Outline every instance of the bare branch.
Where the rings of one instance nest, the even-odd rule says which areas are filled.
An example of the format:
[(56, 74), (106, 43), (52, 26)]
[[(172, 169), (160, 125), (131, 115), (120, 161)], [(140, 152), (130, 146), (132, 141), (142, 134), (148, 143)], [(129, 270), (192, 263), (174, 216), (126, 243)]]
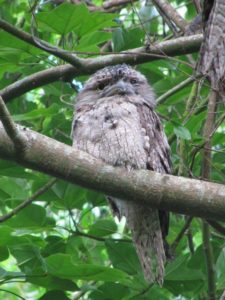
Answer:
[(0, 120), (1, 120), (6, 132), (13, 143), (16, 150), (21, 154), (25, 148), (26, 144), (26, 140), (25, 140), (23, 135), (18, 129), (13, 121), (11, 116), (1, 96), (0, 97)]
[(201, 4), (201, 0), (193, 0), (193, 2), (195, 6), (196, 10), (198, 14), (201, 13), (202, 9)]
[(219, 223), (215, 221), (211, 220), (207, 220), (207, 221), (212, 228), (213, 226), (214, 230), (215, 230), (222, 235), (225, 236), (225, 227), (224, 227)]
[(120, 242), (131, 243), (132, 241), (131, 239), (109, 238), (101, 237), (89, 234), (81, 231), (77, 229), (75, 230), (77, 231), (73, 231), (73, 234), (78, 236), (82, 236), (87, 238), (92, 239), (99, 241), (105, 242), (107, 241)]
[(179, 14), (172, 6), (167, 0), (153, 0), (153, 2), (157, 8), (158, 8), (163, 11), (166, 16), (174, 22), (177, 26), (179, 28), (184, 32), (185, 32), (185, 29), (188, 24)]
[(127, 200), (140, 202), (158, 209), (169, 210), (178, 213), (218, 220), (225, 220), (225, 186), (218, 184), (158, 173), (146, 170), (142, 170), (129, 172), (121, 168), (109, 166), (102, 162), (85, 153), (28, 129), (24, 130), (19, 124), (18, 128), (23, 131), (28, 140), (29, 146), (26, 150), (25, 154), (19, 161), (13, 150), (13, 145), (2, 125), (0, 127), (0, 157), (4, 159), (15, 161), (24, 166), (68, 181), (82, 186), (88, 188), (102, 192), (107, 195)]
[(78, 70), (71, 65), (67, 64), (68, 65), (63, 65), (55, 67), (48, 69), (49, 70), (40, 71), (22, 79), (17, 81), (6, 87), (0, 91), (0, 95), (4, 98), (5, 102), (8, 102), (10, 100), (20, 96), (31, 90), (45, 85), (53, 82), (61, 80), (65, 81), (69, 80), (73, 77), (78, 76), (79, 74)]
[(133, 3), (133, 0), (108, 0), (109, 1), (105, 1), (103, 4), (103, 8), (105, 9), (109, 9), (116, 6), (122, 6), (126, 4), (130, 4), (131, 2), (132, 1)]
[(145, 47), (138, 48), (128, 51), (116, 54), (108, 54), (104, 56), (100, 55), (97, 57), (92, 59), (86, 58), (82, 68), (75, 68), (69, 64), (65, 65), (59, 66), (33, 74), (12, 84), (0, 91), (0, 93), (6, 102), (27, 92), (43, 85), (59, 80), (70, 81), (73, 77), (81, 75), (88, 75), (108, 65), (112, 65), (122, 63), (126, 63), (132, 65), (134, 65), (159, 59), (164, 57), (168, 59), (171, 56), (186, 54), (195, 52), (199, 50), (202, 40), (202, 34), (191, 36), (183, 37), (159, 43), (153, 46), (147, 52)]
[[(92, 11), (98, 11), (109, 12), (113, 12), (117, 11), (126, 5), (128, 5), (132, 2), (136, 2), (139, 0), (109, 0), (103, 2), (102, 6), (97, 6), (92, 3), (86, 2), (87, 5), (89, 10)], [(80, 0), (72, 0), (71, 3), (73, 3), (76, 5), (83, 2)], [(55, 0), (54, 2), (58, 4), (65, 2), (65, 0)]]
[(197, 77), (191, 76), (189, 77), (169, 90), (165, 93), (159, 97), (157, 99), (157, 104), (161, 104), (165, 102), (166, 99), (182, 89), (191, 83), (195, 80), (196, 80)]
[(178, 245), (180, 241), (183, 237), (187, 231), (190, 226), (193, 219), (193, 217), (188, 217), (186, 220), (185, 224), (184, 225), (178, 234), (176, 238), (172, 244), (171, 247), (172, 250), (174, 251)]
[[(203, 132), (203, 136), (206, 141), (204, 147), (202, 167), (202, 177), (207, 180), (209, 180), (211, 176), (211, 138), (214, 131), (215, 115), (217, 105), (217, 101), (218, 93), (212, 89), (209, 99), (208, 106), (208, 110), (207, 117), (205, 123)], [(214, 264), (214, 259), (212, 246), (210, 240), (211, 237), (209, 224), (203, 221), (203, 246), (205, 254), (206, 265), (207, 269), (208, 287), (208, 295), (209, 299), (214, 300), (216, 299), (216, 284)]]
[(46, 184), (37, 191), (30, 197), (24, 201), (19, 205), (16, 207), (10, 212), (2, 216), (0, 216), (0, 223), (5, 221), (9, 219), (15, 215), (20, 211), (29, 205), (36, 199), (41, 195), (45, 193), (48, 189), (54, 185), (57, 180), (58, 179), (54, 179), (56, 178), (52, 179)]
[(0, 20), (0, 28), (14, 36), (38, 48), (56, 56), (71, 64), (76, 67), (80, 67), (82, 64), (83, 59), (79, 58), (75, 55), (70, 52), (56, 47), (48, 43), (29, 34), (28, 33), (16, 28), (12, 25), (1, 19)]

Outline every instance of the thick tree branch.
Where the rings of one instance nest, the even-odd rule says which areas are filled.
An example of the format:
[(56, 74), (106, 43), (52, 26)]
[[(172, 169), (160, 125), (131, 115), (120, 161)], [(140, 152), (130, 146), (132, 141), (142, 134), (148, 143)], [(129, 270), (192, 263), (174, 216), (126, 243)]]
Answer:
[(132, 65), (148, 62), (165, 57), (167, 59), (171, 56), (186, 54), (195, 52), (199, 50), (203, 38), (202, 34), (192, 36), (183, 37), (158, 43), (151, 47), (147, 53), (145, 47), (138, 48), (128, 51), (116, 54), (111, 54), (90, 59), (91, 58), (85, 59), (82, 68), (76, 68), (69, 64), (55, 67), (37, 73), (20, 80), (8, 86), (0, 91), (0, 94), (6, 102), (27, 92), (43, 85), (59, 80), (70, 81), (73, 77), (81, 75), (88, 75), (108, 65), (112, 65), (122, 63), (126, 63)]
[(157, 8), (158, 8), (165, 13), (164, 14), (176, 24), (178, 28), (185, 32), (186, 27), (188, 24), (179, 14), (176, 10), (168, 1), (164, 0), (153, 0), (153, 2)]
[(138, 201), (159, 209), (169, 210), (178, 213), (218, 220), (225, 220), (225, 187), (219, 184), (162, 174), (146, 170), (142, 170), (130, 172), (120, 168), (115, 168), (106, 164), (101, 161), (96, 159), (85, 153), (35, 132), (18, 125), (18, 128), (27, 137), (28, 145), (22, 158), (18, 158), (15, 154), (12, 143), (2, 125), (0, 127), (0, 157), (4, 159), (15, 161), (24, 166), (68, 181), (82, 186), (88, 188), (99, 191), (112, 196), (133, 201)]

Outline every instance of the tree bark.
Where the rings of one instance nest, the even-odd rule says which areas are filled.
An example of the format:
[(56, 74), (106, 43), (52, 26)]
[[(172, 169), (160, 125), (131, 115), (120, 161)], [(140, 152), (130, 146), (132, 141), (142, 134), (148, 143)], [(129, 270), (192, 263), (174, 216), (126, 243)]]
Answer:
[[(201, 33), (193, 36), (182, 37), (158, 43), (151, 45), (150, 49), (146, 49), (146, 47), (142, 47), (118, 53), (111, 54), (107, 53), (98, 53), (99, 55), (94, 58), (87, 58), (82, 60), (82, 67), (76, 68), (69, 64), (53, 67), (47, 70), (40, 71), (17, 81), (6, 87), (0, 91), (0, 94), (3, 98), (5, 102), (7, 102), (22, 95), (27, 92), (34, 89), (59, 80), (68, 81), (77, 76), (85, 75), (89, 75), (98, 70), (106, 66), (123, 63), (126, 63), (132, 65), (148, 62), (158, 59), (171, 59), (177, 61), (173, 56), (193, 53), (199, 51), (203, 37)], [(29, 42), (27, 38), (26, 42)]]
[(108, 195), (132, 201), (139, 201), (155, 208), (172, 211), (173, 212), (217, 220), (225, 221), (225, 187), (219, 184), (158, 173), (146, 170), (128, 172), (124, 169), (107, 165), (103, 162), (94, 158), (86, 153), (77, 150), (67, 145), (18, 125), (17, 128), (26, 141), (26, 148), (20, 156), (0, 122), (0, 157), (7, 160), (15, 161), (25, 167), (42, 172), (91, 189), (102, 192)]

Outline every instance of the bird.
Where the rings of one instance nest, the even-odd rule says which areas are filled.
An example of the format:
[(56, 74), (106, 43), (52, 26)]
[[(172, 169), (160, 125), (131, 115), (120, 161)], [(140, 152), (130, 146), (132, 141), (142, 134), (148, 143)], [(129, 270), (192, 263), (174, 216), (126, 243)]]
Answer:
[[(155, 111), (156, 99), (152, 88), (144, 75), (125, 63), (117, 65), (104, 67), (91, 76), (77, 95), (72, 126), (72, 133), (73, 147), (86, 152), (112, 166), (124, 168), (129, 172), (133, 170), (146, 169), (162, 173), (171, 173), (170, 148), (160, 119)], [(166, 239), (169, 227), (169, 213), (165, 211), (154, 209), (140, 203), (117, 199), (109, 196), (108, 200), (114, 215), (120, 219), (125, 216), (127, 226), (131, 233), (133, 243), (140, 261), (146, 282), (163, 284), (165, 263), (170, 251)]]

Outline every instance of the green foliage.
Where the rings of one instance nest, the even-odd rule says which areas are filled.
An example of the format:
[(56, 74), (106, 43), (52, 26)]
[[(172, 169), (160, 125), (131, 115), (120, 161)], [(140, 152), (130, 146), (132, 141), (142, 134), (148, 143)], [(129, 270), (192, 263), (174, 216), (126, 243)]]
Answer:
[[(201, 221), (196, 219), (190, 224), (189, 239), (185, 233), (174, 251), (174, 259), (167, 264), (164, 287), (154, 285), (150, 286), (145, 282), (139, 262), (128, 232), (124, 228), (123, 221), (114, 220), (103, 195), (73, 185), (59, 179), (55, 184), (37, 197), (34, 203), (21, 210), (11, 218), (0, 223), (0, 298), (8, 300), (19, 299), (16, 294), (27, 299), (54, 300), (81, 299), (105, 300), (190, 299), (204, 299), (207, 294), (207, 278), (201, 232)], [(99, 11), (91, 12), (85, 4), (74, 5), (67, 2), (57, 6), (51, 1), (0, 0), (0, 15), (11, 24), (27, 32), (37, 32), (39, 38), (70, 51), (82, 51), (82, 57), (89, 57), (88, 52), (99, 53), (107, 41), (112, 40), (112, 49), (106, 47), (103, 51), (117, 52), (143, 46), (148, 38), (151, 43), (155, 40), (162, 40), (171, 34), (152, 5), (143, 6), (138, 1), (112, 13)], [(206, 115), (206, 101), (210, 90), (206, 83), (196, 94), (193, 106), (187, 112), (186, 105), (192, 90), (192, 83), (167, 98), (157, 109), (163, 121), (166, 133), (170, 141), (175, 175), (182, 165), (186, 173), (196, 177), (201, 175), (202, 152), (200, 151), (203, 144), (202, 131)], [(68, 82), (60, 81), (31, 90), (25, 94), (10, 101), (7, 105), (15, 121), (34, 130), (67, 144), (71, 144), (70, 134), (74, 100), (77, 91), (72, 89)], [(63, 61), (1, 30), (0, 35), (0, 89), (32, 74), (64, 63)], [(28, 198), (49, 181), (48, 176), (24, 168), (12, 162), (0, 160), (0, 215), (5, 215)], [(140, 71), (147, 76), (158, 97), (189, 77), (193, 73), (188, 56), (181, 56), (176, 59), (157, 60), (137, 66)], [(212, 138), (212, 181), (224, 182), (225, 167), (224, 150), (225, 146), (224, 123), (220, 123)], [(225, 288), (225, 265), (224, 238), (213, 231), (211, 238), (213, 248), (218, 298)], [(186, 222), (184, 217), (172, 215), (168, 241), (171, 245)], [(191, 1), (169, 1), (176, 7), (180, 7), (184, 16), (191, 20), (195, 15), (195, 9)], [(224, 112), (223, 104), (219, 103), (215, 121), (218, 122)], [(76, 77), (76, 83), (82, 84), (87, 77)], [(190, 249), (190, 238), (194, 246), (194, 253)], [(103, 1), (97, 0), (93, 4), (101, 5)], [(193, 54), (191, 59), (196, 61), (197, 55)], [(31, 10), (33, 11), (35, 23), (32, 19)]]

